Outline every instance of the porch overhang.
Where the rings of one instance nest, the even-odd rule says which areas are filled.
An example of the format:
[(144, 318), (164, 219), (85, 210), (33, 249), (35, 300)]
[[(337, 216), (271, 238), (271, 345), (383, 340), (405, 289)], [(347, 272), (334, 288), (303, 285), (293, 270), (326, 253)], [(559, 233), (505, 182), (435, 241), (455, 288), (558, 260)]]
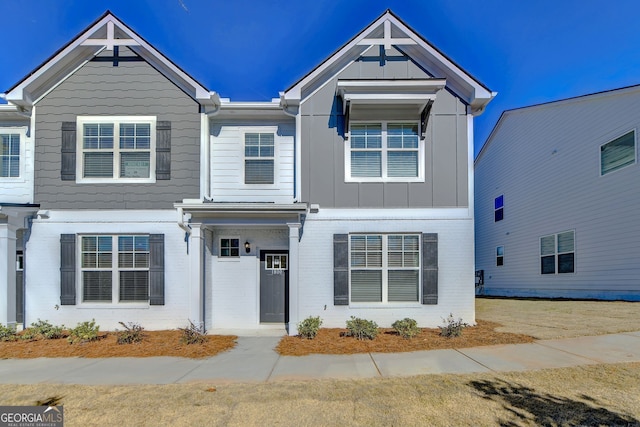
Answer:
[(174, 203), (175, 208), (180, 212), (180, 216), (192, 223), (197, 223), (205, 225), (230, 226), (240, 226), (244, 227), (257, 226), (285, 226), (289, 223), (299, 223), (304, 221), (308, 208), (306, 203), (279, 204), (275, 203), (239, 203), (207, 202), (203, 203), (193, 202)]

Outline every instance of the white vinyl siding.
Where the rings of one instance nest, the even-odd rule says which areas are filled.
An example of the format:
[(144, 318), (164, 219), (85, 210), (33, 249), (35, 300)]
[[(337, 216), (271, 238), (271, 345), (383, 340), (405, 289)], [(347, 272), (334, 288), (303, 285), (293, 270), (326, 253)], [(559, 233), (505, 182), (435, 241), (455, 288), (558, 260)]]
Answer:
[(360, 123), (350, 123), (349, 139), (346, 144), (345, 163), (346, 182), (384, 181), (409, 182), (424, 180), (424, 166), (422, 161), (424, 149), (423, 144), (419, 137), (419, 125), (415, 123), (394, 123), (390, 122)]
[(636, 159), (636, 154), (635, 131), (631, 131), (622, 136), (617, 138), (610, 142), (605, 144), (600, 147), (600, 170), (601, 176), (635, 163)]
[(155, 178), (155, 139), (156, 117), (78, 117), (77, 121), (78, 125), (78, 182), (153, 182)]
[(378, 235), (368, 234), (366, 235), (351, 235), (349, 240), (350, 266), (350, 299), (353, 303), (419, 302), (420, 260), (420, 237), (416, 235)]

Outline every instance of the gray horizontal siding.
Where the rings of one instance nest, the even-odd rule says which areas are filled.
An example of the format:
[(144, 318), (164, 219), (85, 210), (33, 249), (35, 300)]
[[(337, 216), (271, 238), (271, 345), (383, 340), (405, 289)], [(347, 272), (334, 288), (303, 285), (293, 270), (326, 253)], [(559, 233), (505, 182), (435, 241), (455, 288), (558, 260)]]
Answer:
[[(173, 202), (188, 198), (198, 198), (200, 178), (200, 121), (197, 103), (145, 62), (122, 62), (115, 68), (108, 62), (89, 62), (55, 89), (36, 105), (35, 201), (48, 208), (69, 209), (146, 209), (171, 208)], [(79, 115), (156, 116), (158, 121), (170, 121), (172, 137), (171, 150), (171, 179), (147, 184), (78, 184), (73, 181), (60, 181), (60, 147), (61, 123), (67, 121), (74, 122)]]
[[(400, 79), (433, 77), (408, 61), (387, 61), (383, 67), (379, 62), (357, 61), (349, 65), (323, 87), (313, 86), (317, 91), (304, 100), (301, 106), (302, 124), (302, 178), (301, 189), (303, 202), (317, 203), (324, 207), (347, 208), (361, 207), (374, 208), (462, 207), (468, 206), (468, 136), (465, 106), (447, 90), (439, 91), (432, 109), (426, 134), (425, 149), (425, 183), (346, 183), (344, 165), (344, 119), (340, 102), (335, 94), (338, 79)], [(379, 52), (373, 48), (366, 55), (375, 57)], [(400, 57), (399, 51), (386, 54)], [(418, 120), (420, 115), (416, 114), (413, 119)], [(390, 111), (389, 118), (395, 118)]]
[[(640, 226), (637, 219), (640, 206), (640, 168), (638, 163), (601, 177), (599, 166), (599, 146), (632, 129), (640, 130), (640, 90), (630, 93), (615, 93), (510, 112), (505, 116), (475, 168), (476, 269), (485, 269), (485, 289), (492, 294), (584, 297), (595, 298), (640, 298)], [(567, 230), (575, 230), (576, 261), (574, 274), (540, 275), (539, 237)], [(494, 223), (494, 198), (504, 193), (504, 221)], [(505, 246), (504, 267), (495, 267), (495, 247)]]

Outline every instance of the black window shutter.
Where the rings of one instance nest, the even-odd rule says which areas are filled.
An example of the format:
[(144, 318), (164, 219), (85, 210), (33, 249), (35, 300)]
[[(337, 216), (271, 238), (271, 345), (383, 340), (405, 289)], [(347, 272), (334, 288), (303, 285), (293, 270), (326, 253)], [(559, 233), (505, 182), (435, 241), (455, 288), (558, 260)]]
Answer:
[(150, 254), (149, 291), (150, 301), (150, 305), (164, 305), (165, 303), (164, 295), (165, 295), (164, 289), (165, 285), (164, 274), (164, 234), (152, 234), (149, 236)]
[(333, 237), (334, 259), (334, 305), (349, 305), (349, 289), (348, 248), (348, 234), (334, 234)]
[(76, 122), (62, 122), (61, 135), (62, 135), (61, 148), (61, 178), (64, 182), (69, 180), (76, 181)]
[(169, 180), (171, 173), (171, 121), (158, 121), (156, 127), (156, 180)]
[(76, 305), (76, 238), (75, 234), (61, 234), (60, 239), (60, 297), (61, 305)]
[(423, 275), (422, 280), (422, 304), (435, 305), (438, 301), (438, 233), (422, 233), (422, 271)]

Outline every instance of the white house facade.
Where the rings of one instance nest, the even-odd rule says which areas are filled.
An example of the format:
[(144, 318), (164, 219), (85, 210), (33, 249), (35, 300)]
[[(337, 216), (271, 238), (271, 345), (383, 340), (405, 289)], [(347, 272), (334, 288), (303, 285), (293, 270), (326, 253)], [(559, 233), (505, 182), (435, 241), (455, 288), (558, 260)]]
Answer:
[(557, 298), (575, 298), (640, 301), (640, 265), (637, 258), (640, 236), (637, 214), (639, 202), (640, 169), (637, 158), (638, 131), (640, 124), (640, 86), (633, 86), (504, 112), (475, 161), (476, 270), (484, 279), (483, 293), (488, 295)]
[(496, 95), (437, 50), (388, 10), (316, 68), (270, 102), (232, 102), (205, 88), (108, 11), (78, 36), (3, 95), (9, 105), (0, 107), (0, 131), (3, 147), (3, 179), (12, 180), (0, 195), (0, 243), (2, 294), (8, 296), (0, 311), (0, 323), (28, 325), (39, 318), (66, 325), (93, 319), (104, 329), (114, 329), (120, 321), (134, 321), (151, 330), (183, 326), (190, 320), (212, 331), (245, 332), (272, 329), (297, 334), (297, 323), (309, 316), (320, 316), (327, 327), (342, 327), (351, 316), (365, 317), (386, 326), (399, 319), (412, 316), (422, 326), (438, 326), (450, 312), (470, 323), (475, 321), (473, 281), (473, 120)]

